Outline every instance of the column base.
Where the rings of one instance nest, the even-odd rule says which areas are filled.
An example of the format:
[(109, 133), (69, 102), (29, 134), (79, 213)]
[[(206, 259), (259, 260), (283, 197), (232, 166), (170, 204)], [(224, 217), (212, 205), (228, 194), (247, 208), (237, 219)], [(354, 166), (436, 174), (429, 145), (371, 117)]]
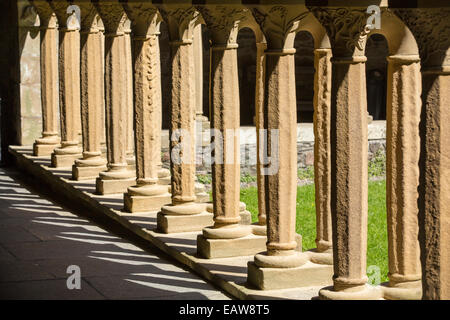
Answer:
[(99, 173), (107, 170), (107, 169), (106, 165), (101, 166), (81, 167), (74, 165), (72, 167), (72, 180), (78, 180), (76, 181), (84, 180), (88, 180), (95, 179), (98, 177)]
[(206, 227), (212, 226), (214, 223), (213, 218), (213, 214), (207, 212), (203, 212), (198, 214), (190, 215), (166, 215), (161, 212), (158, 212), (157, 217), (157, 229), (158, 231), (166, 234), (173, 233), (190, 232), (199, 231)]
[(127, 165), (127, 169), (134, 172), (135, 170), (136, 172), (136, 163), (134, 155), (130, 156), (127, 155), (126, 159)]
[(163, 185), (171, 185), (171, 179), (170, 170), (164, 168), (160, 168), (160, 169), (158, 172), (158, 184)]
[(53, 168), (70, 167), (74, 164), (75, 160), (82, 158), (82, 154), (81, 153), (69, 154), (55, 154), (54, 151), (51, 155), (51, 165)]
[(248, 262), (248, 283), (261, 290), (270, 290), (294, 288), (301, 287), (329, 285), (332, 281), (333, 271), (333, 265), (320, 265), (308, 262), (299, 267), (293, 268), (262, 268), (258, 266), (253, 262)]
[[(251, 224), (252, 229), (252, 233), (256, 235), (266, 236), (267, 234), (267, 226), (265, 225), (261, 225), (256, 222), (257, 223)], [(297, 242), (297, 246), (295, 249), (295, 251), (302, 252), (302, 237), (300, 234), (296, 234), (295, 237), (295, 241)], [(305, 254), (307, 253), (306, 251)]]
[(53, 144), (40, 144), (36, 142), (33, 145), (33, 155), (36, 156), (50, 156), (53, 152), (55, 148), (60, 147), (60, 145), (59, 143)]
[(96, 180), (96, 193), (102, 195), (119, 193), (123, 193), (126, 192), (128, 187), (135, 185), (136, 181), (135, 178), (114, 179), (108, 180), (98, 177)]
[(167, 193), (159, 195), (150, 196), (132, 195), (128, 194), (130, 193), (124, 193), (124, 210), (131, 213), (136, 212), (141, 212), (156, 211), (160, 210), (162, 206), (166, 205), (171, 203), (171, 194)]
[[(251, 223), (252, 219), (251, 214), (249, 211), (245, 210), (246, 207), (245, 203), (241, 202), (240, 203), (240, 215), (241, 219), (239, 223), (239, 224), (246, 225), (251, 225)], [(213, 203), (209, 201), (208, 202), (206, 207), (206, 211), (212, 213), (213, 213)], [(260, 234), (265, 236), (266, 234), (265, 232), (264, 234)], [(256, 233), (254, 232), (254, 234), (258, 234)]]
[(175, 205), (172, 204), (163, 206), (157, 216), (157, 231), (164, 233), (175, 233), (199, 231), (206, 227), (213, 225), (213, 214), (206, 212), (206, 205), (193, 202), (189, 202)]
[(318, 252), (316, 248), (311, 250), (307, 251), (304, 253), (308, 255), (310, 261), (317, 264), (332, 265), (333, 265), (333, 256), (332, 249), (328, 250), (324, 252)]
[(201, 257), (209, 259), (230, 257), (247, 256), (253, 255), (266, 250), (266, 246), (267, 238), (264, 236), (259, 236), (251, 234), (241, 238), (227, 239), (208, 239), (202, 235), (198, 235), (197, 240), (197, 252)]
[(372, 286), (367, 284), (360, 289), (356, 291), (334, 291), (333, 286), (331, 286), (324, 288), (319, 291), (319, 298), (322, 300), (377, 300), (382, 299), (382, 290), (377, 286)]
[(411, 287), (399, 287), (401, 286), (389, 287), (389, 283), (385, 283), (380, 286), (383, 293), (384, 299), (391, 300), (422, 300), (422, 286), (421, 281), (418, 281), (418, 285)]

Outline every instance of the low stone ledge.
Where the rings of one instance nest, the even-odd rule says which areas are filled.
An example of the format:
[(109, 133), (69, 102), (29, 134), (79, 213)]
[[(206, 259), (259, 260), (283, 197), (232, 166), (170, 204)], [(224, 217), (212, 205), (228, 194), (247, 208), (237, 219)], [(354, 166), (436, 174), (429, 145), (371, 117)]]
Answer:
[(238, 299), (285, 299), (308, 300), (318, 296), (318, 292), (324, 286), (315, 286), (278, 290), (258, 290), (247, 283), (247, 264), (253, 261), (253, 255), (228, 258), (206, 259), (198, 257), (196, 239), (201, 232), (191, 232), (168, 234), (157, 232), (156, 227), (157, 212), (128, 213), (123, 211), (123, 194), (101, 195), (95, 195), (95, 180), (75, 181), (71, 179), (71, 168), (50, 168), (50, 157), (38, 157), (32, 156), (32, 147), (22, 147), (12, 146), (8, 149), (14, 157), (18, 167), (51, 190), (57, 199), (63, 202), (75, 201), (84, 208), (89, 209), (89, 217), (103, 218), (118, 224), (127, 231), (131, 232), (141, 240), (147, 242), (175, 259), (206, 280), (211, 282), (232, 296)]

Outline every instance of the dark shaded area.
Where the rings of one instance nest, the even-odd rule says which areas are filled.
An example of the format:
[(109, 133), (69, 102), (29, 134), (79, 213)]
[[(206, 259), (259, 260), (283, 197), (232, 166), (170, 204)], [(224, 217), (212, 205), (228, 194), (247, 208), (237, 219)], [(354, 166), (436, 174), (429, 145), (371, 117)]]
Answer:
[(12, 163), (12, 158), (8, 152), (8, 146), (20, 144), (21, 136), (20, 109), (20, 100), (19, 87), (20, 77), (19, 60), (20, 62), (18, 27), (18, 18), (17, 5), (16, 1), (0, 1), (0, 30), (3, 30), (0, 34), (0, 72), (2, 76), (0, 78), (0, 119), (1, 153), (0, 164), (7, 165)]
[(248, 28), (243, 28), (238, 32), (237, 42), (239, 46), (237, 51), (238, 61), (239, 89), (240, 101), (240, 126), (254, 126), (255, 106), (255, 97), (256, 75), (256, 39), (252, 30)]
[(296, 36), (294, 43), (294, 48), (296, 49), (295, 58), (295, 72), (296, 90), (297, 112), (297, 122), (312, 122), (314, 109), (313, 107), (314, 85), (314, 75), (315, 71), (314, 66), (314, 40), (310, 33), (305, 31), (301, 31)]
[(373, 120), (386, 120), (386, 101), (387, 79), (387, 63), (386, 58), (388, 55), (388, 47), (386, 39), (382, 35), (374, 34), (368, 40), (366, 46), (366, 55), (367, 59), (366, 66), (366, 79), (367, 101), (367, 108), (369, 113), (373, 118)]

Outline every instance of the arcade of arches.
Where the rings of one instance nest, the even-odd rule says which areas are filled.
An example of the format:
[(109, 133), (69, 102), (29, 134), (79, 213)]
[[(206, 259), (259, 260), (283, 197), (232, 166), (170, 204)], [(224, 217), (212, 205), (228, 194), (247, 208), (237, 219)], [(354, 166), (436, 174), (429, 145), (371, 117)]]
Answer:
[[(321, 285), (318, 295), (323, 299), (450, 299), (450, 180), (450, 108), (450, 8), (447, 1), (431, 0), (424, 7), (419, 0), (411, 7), (399, 7), (398, 1), (358, 1), (358, 6), (346, 6), (346, 1), (319, 1), (251, 1), (212, 2), (129, 0), (19, 0), (15, 9), (18, 18), (14, 59), (19, 60), (14, 90), (7, 90), (2, 81), (2, 146), (9, 146), (10, 157), (20, 164), (26, 158), (36, 165), (47, 163), (46, 167), (67, 169), (73, 181), (90, 181), (96, 195), (118, 195), (125, 211), (131, 213), (154, 212), (157, 232), (168, 235), (197, 232), (194, 241), (198, 256), (203, 260), (249, 256), (246, 268), (248, 285), (261, 291)], [(386, 120), (386, 197), (388, 235), (389, 283), (369, 287), (366, 273), (368, 177), (368, 123), (372, 120)], [(316, 200), (316, 249), (302, 253), (300, 236), (295, 233), (297, 170), (297, 122), (312, 122), (314, 127), (314, 161)], [(252, 224), (244, 203), (240, 202), (239, 126), (255, 126), (257, 139), (258, 221)], [(195, 130), (210, 128), (216, 160), (212, 165), (212, 202), (195, 175)], [(23, 145), (22, 135), (27, 129), (26, 108), (34, 109), (33, 120), (42, 122), (42, 130), (33, 133), (33, 148), (25, 156), (16, 145)], [(171, 157), (169, 169), (161, 163), (161, 132), (169, 128)], [(376, 3), (381, 9), (381, 28), (372, 30), (367, 23), (367, 7)], [(33, 70), (26, 68), (25, 59), (37, 65)]]

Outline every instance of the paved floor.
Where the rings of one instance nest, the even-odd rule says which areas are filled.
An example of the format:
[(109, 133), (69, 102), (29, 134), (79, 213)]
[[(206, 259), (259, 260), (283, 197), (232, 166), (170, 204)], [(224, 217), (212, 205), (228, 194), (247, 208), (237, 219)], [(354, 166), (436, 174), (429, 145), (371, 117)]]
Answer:
[[(153, 254), (146, 252), (130, 243), (109, 233), (86, 220), (68, 212), (59, 206), (31, 192), (12, 177), (11, 172), (0, 168), (0, 299), (177, 299), (230, 299), (198, 277)], [(81, 289), (68, 289), (67, 282), (75, 284), (72, 273), (67, 273), (68, 266), (79, 266), (81, 275)]]

